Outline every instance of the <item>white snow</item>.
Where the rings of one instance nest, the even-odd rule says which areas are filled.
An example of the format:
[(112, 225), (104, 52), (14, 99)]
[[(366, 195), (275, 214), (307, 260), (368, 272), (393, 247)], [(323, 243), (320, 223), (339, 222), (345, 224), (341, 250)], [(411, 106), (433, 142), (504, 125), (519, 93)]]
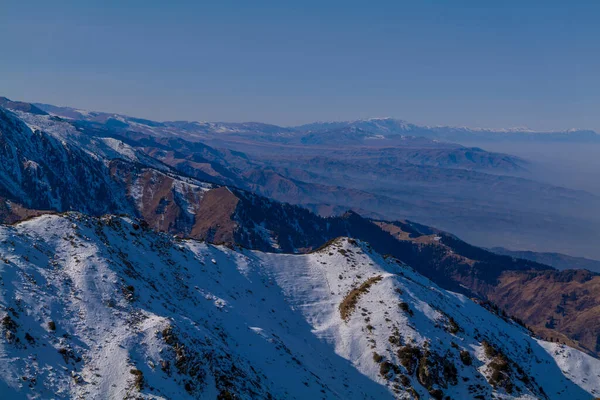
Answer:
[[(0, 343), (0, 389), (10, 398), (120, 398), (138, 395), (131, 369), (142, 371), (145, 382), (140, 394), (144, 398), (213, 398), (226, 389), (244, 398), (266, 398), (268, 392), (276, 398), (389, 398), (387, 391), (358, 372), (314, 337), (301, 315), (290, 311), (277, 286), (273, 286), (262, 273), (254, 257), (194, 241), (180, 241), (169, 236), (136, 229), (125, 219), (110, 217), (99, 220), (75, 214), (44, 216), (11, 227), (0, 227), (0, 274), (2, 284), (0, 318), (9, 314), (18, 325), (15, 333), (20, 343), (6, 341), (3, 327)], [(176, 348), (167, 343), (162, 332), (172, 326), (189, 360), (199, 363), (193, 377), (178, 371)], [(161, 361), (170, 361), (170, 376), (161, 367)], [(250, 327), (261, 329), (261, 335), (248, 334)], [(189, 380), (195, 384), (190, 394), (184, 387)], [(56, 321), (56, 332), (48, 328), (48, 321)], [(27, 343), (26, 332), (34, 338), (35, 344)], [(238, 265), (250, 270), (240, 274)], [(59, 353), (60, 348), (67, 357), (67, 363)], [(71, 373), (83, 379), (78, 384)]]
[[(599, 394), (599, 361), (574, 350), (532, 339), (522, 327), (503, 320), (463, 296), (443, 290), (401, 263), (376, 255), (366, 244), (342, 238), (319, 252), (305, 255), (268, 254), (255, 251), (230, 249), (144, 230), (128, 218), (106, 217), (98, 219), (71, 213), (43, 216), (12, 226), (0, 226), (0, 321), (0, 392), (7, 398), (83, 398), (88, 399), (138, 397), (151, 399), (212, 398), (229, 391), (243, 398), (311, 399), (316, 398), (359, 399), (412, 398), (407, 386), (381, 376), (380, 365), (373, 358), (374, 351), (396, 365), (421, 398), (429, 398), (428, 390), (402, 368), (389, 337), (397, 333), (403, 344), (428, 345), (432, 352), (442, 354), (457, 367), (459, 381), (441, 389), (454, 399), (474, 397), (468, 385), (479, 385), (485, 398), (538, 398), (536, 390), (515, 378), (516, 391), (510, 397), (502, 388), (494, 389), (487, 381), (489, 362), (481, 348), (481, 340), (488, 339), (541, 385), (549, 398), (588, 399)], [(374, 276), (381, 278), (359, 297), (355, 309), (345, 321), (338, 308), (350, 291)], [(459, 349), (471, 352), (474, 366), (463, 366), (458, 356)], [(460, 327), (460, 332), (450, 333), (447, 328), (451, 316)], [(143, 374), (143, 384), (137, 387), (135, 381), (137, 369)], [(410, 313), (398, 306), (405, 302)], [(50, 329), (49, 322), (54, 321), (57, 330)]]
[(98, 139), (105, 144), (111, 149), (118, 153), (120, 155), (126, 160), (137, 161), (138, 159), (136, 155), (136, 151), (130, 146), (117, 139), (107, 137)]
[(600, 365), (597, 359), (590, 356), (565, 345), (538, 340), (538, 342), (554, 359), (558, 366), (569, 379), (589, 392), (597, 396), (600, 394)]

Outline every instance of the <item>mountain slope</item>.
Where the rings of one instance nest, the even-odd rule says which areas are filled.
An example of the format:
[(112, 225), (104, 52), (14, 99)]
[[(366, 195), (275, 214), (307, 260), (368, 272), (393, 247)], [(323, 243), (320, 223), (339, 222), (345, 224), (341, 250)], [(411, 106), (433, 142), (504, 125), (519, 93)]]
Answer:
[(0, 194), (29, 208), (61, 210), (75, 209), (91, 213), (102, 213), (118, 209), (124, 212), (129, 210), (120, 198), (123, 193), (111, 180), (101, 159), (92, 156), (80, 148), (51, 135), (29, 127), (14, 115), (0, 108)]
[(468, 244), (450, 234), (414, 223), (397, 221), (392, 223), (376, 221), (377, 225), (395, 237), (398, 247), (386, 243), (386, 248), (377, 249), (405, 260), (418, 267), (419, 272), (445, 287), (461, 292), (467, 291), (488, 300), (509, 314), (522, 320), (541, 337), (556, 340), (584, 350), (588, 353), (598, 355), (600, 351), (600, 327), (595, 322), (600, 312), (600, 275), (584, 270), (571, 269), (560, 271), (534, 261), (499, 255)]
[(305, 150), (309, 148), (336, 149), (344, 148), (353, 149), (359, 148), (365, 152), (367, 148), (395, 150), (400, 158), (416, 165), (446, 165), (461, 168), (500, 170), (522, 170), (526, 164), (524, 160), (504, 154), (486, 152), (482, 149), (466, 148), (461, 145), (418, 137), (423, 135), (404, 135), (404, 131), (415, 130), (418, 126), (391, 119), (374, 120), (319, 124), (314, 124), (318, 129), (307, 131), (306, 127), (288, 128), (267, 124), (250, 122), (244, 123), (200, 122), (161, 122), (145, 120), (122, 115), (96, 112), (87, 112), (65, 107), (38, 104), (31, 107), (39, 107), (53, 114), (66, 118), (81, 130), (103, 135), (115, 135), (138, 141), (142, 140), (151, 147), (160, 147), (167, 142), (177, 141), (179, 146), (188, 147), (188, 156), (190, 147), (195, 147), (194, 143), (209, 143), (227, 148), (237, 148), (242, 151), (259, 152), (270, 145), (278, 146), (280, 151), (289, 152), (300, 147)]
[(367, 244), (343, 238), (317, 252), (305, 255), (279, 255), (246, 250), (236, 251), (152, 232), (127, 219), (108, 216), (98, 219), (76, 214), (42, 216), (13, 226), (0, 227), (1, 326), (0, 349), (0, 389), (13, 398), (81, 397), (170, 398), (385, 398), (441, 397), (470, 398), (497, 396), (507, 398), (586, 399), (599, 392), (600, 361), (563, 346), (533, 340), (524, 329), (508, 320), (503, 320), (464, 297), (444, 291), (408, 267), (374, 253)]
[(234, 395), (244, 398), (387, 398), (386, 391), (356, 372), (350, 365), (313, 337), (305, 321), (289, 310), (278, 289), (270, 284), (248, 257), (225, 249), (190, 241), (180, 241), (146, 230), (128, 220), (112, 217), (97, 219), (71, 214), (66, 216), (45, 216), (11, 227), (1, 227), (2, 326), (0, 376), (11, 397), (47, 398), (55, 393), (58, 398), (124, 398), (230, 398)]
[(18, 206), (31, 210), (64, 211), (75, 210), (93, 215), (101, 215), (106, 213), (125, 214), (144, 217), (151, 226), (160, 230), (188, 233), (193, 227), (203, 193), (214, 185), (173, 173), (169, 167), (120, 141), (107, 137), (90, 136), (66, 122), (50, 116), (7, 111), (0, 108), (0, 198), (4, 198), (3, 207), (4, 223), (37, 214), (35, 211), (22, 211), (14, 208)]
[[(519, 325), (500, 319), (462, 296), (444, 291), (406, 266), (391, 259), (385, 260), (373, 253), (369, 245), (357, 243), (351, 239), (342, 239), (311, 255), (309, 262), (296, 256), (266, 254), (261, 257), (294, 306), (301, 310), (320, 337), (335, 344), (337, 352), (350, 359), (364, 373), (383, 382), (394, 391), (411, 390), (411, 386), (423, 397), (441, 398), (447, 395), (451, 398), (493, 398), (492, 392), (502, 392), (525, 398), (529, 396), (541, 398), (588, 396), (577, 391), (570, 393), (560, 382), (562, 378), (551, 371), (555, 361), (548, 358), (547, 348), (564, 349), (564, 347), (544, 344), (546, 350), (539, 352), (539, 341), (529, 339)], [(503, 354), (510, 366), (503, 378), (497, 379), (496, 365), (498, 354)], [(534, 371), (539, 369), (546, 371), (539, 375), (527, 377), (517, 371)], [(474, 353), (471, 366), (461, 361), (461, 355), (466, 359), (465, 351)], [(486, 388), (482, 374), (495, 389)], [(589, 370), (584, 381), (598, 374)], [(586, 361), (596, 363), (595, 359), (585, 355)]]
[(24, 102), (17, 101), (13, 101), (5, 97), (0, 97), (0, 107), (17, 111), (22, 111), (34, 114), (41, 115), (47, 115), (48, 113), (44, 111), (40, 108), (32, 104)]

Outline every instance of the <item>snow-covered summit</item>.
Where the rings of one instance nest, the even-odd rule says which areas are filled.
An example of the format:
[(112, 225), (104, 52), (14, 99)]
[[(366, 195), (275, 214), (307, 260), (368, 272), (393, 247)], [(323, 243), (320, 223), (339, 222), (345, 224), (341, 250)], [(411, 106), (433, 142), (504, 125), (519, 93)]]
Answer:
[(134, 220), (111, 216), (94, 218), (74, 213), (47, 215), (0, 229), (0, 391), (12, 398), (216, 398), (372, 398), (513, 398), (586, 399), (600, 394), (600, 362), (573, 349), (534, 340), (525, 329), (509, 320), (504, 320), (465, 297), (445, 291), (396, 260), (378, 255), (365, 243), (341, 237), (312, 254), (298, 255), (270, 254), (241, 249), (235, 250), (153, 232)]

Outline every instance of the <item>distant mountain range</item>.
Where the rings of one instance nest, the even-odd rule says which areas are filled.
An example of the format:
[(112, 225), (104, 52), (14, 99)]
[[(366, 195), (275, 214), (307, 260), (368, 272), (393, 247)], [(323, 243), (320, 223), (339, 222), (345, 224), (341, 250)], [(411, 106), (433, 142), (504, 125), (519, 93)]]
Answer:
[(317, 122), (296, 127), (299, 131), (308, 132), (320, 132), (344, 128), (353, 128), (371, 132), (384, 137), (389, 137), (397, 135), (411, 135), (457, 142), (468, 141), (545, 141), (572, 142), (600, 142), (600, 135), (591, 130), (572, 129), (567, 131), (537, 131), (526, 128), (494, 129), (441, 126), (420, 126), (401, 120), (390, 118), (371, 118), (351, 121), (331, 122)]
[(561, 270), (572, 269), (586, 269), (596, 273), (600, 273), (600, 261), (579, 257), (574, 257), (558, 253), (544, 253), (529, 251), (518, 251), (510, 250), (500, 247), (489, 249), (495, 253), (533, 261), (551, 266)]
[[(185, 134), (184, 138), (199, 137), (203, 134), (253, 134), (255, 141), (258, 134), (262, 139), (286, 143), (298, 141), (304, 144), (321, 144), (329, 139), (323, 137), (342, 135), (344, 139), (364, 144), (366, 140), (374, 141), (378, 140), (389, 141), (403, 140), (397, 136), (411, 136), (455, 142), (470, 141), (528, 141), (587, 142), (600, 143), (600, 135), (591, 130), (575, 129), (564, 131), (537, 131), (526, 128), (494, 129), (442, 126), (421, 126), (402, 120), (391, 118), (373, 118), (331, 122), (316, 122), (297, 126), (287, 127), (255, 122), (230, 123), (222, 122), (195, 122), (181, 121), (159, 122), (102, 112), (91, 112), (68, 107), (61, 107), (40, 103), (33, 103), (31, 106), (49, 113), (67, 118), (97, 122), (114, 126), (135, 126), (155, 135), (161, 133), (165, 135), (174, 134), (173, 128)], [(3, 97), (6, 108), (14, 107), (18, 108), (27, 103), (11, 102)]]

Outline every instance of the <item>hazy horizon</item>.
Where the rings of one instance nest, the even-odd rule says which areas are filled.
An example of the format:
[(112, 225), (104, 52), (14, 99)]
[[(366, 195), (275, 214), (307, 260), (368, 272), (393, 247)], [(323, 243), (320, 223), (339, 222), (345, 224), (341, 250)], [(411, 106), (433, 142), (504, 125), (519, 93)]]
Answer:
[(535, 130), (600, 129), (600, 118), (597, 114), (600, 56), (596, 16), (600, 10), (600, 3), (573, 5), (550, 1), (540, 8), (533, 1), (486, 4), (473, 1), (416, 3), (383, 1), (366, 4), (355, 2), (304, 2), (300, 5), (268, 2), (201, 4), (189, 2), (168, 5), (155, 1), (131, 1), (126, 8), (116, 2), (71, 2), (48, 3), (37, 0), (24, 4), (5, 5), (0, 20), (0, 34), (11, 39), (4, 42), (6, 56), (0, 67), (0, 89), (9, 98), (132, 115), (155, 120), (260, 121), (289, 126), (316, 121), (334, 121), (389, 116), (421, 125), (469, 126), (495, 129), (526, 126)]
[(571, 130), (589, 130), (599, 132), (593, 129), (582, 127), (573, 127), (565, 129), (556, 129), (536, 130), (529, 126), (496, 126), (492, 127), (488, 126), (462, 125), (462, 126), (446, 124), (417, 123), (414, 121), (404, 118), (392, 116), (368, 116), (360, 118), (350, 118), (343, 120), (324, 120), (310, 119), (300, 124), (291, 125), (287, 124), (279, 124), (267, 121), (253, 119), (249, 120), (194, 120), (190, 119), (186, 120), (163, 120), (155, 119), (151, 116), (144, 116), (128, 114), (124, 112), (112, 110), (108, 110), (90, 109), (68, 104), (54, 104), (32, 99), (22, 99), (10, 97), (0, 93), (0, 97), (5, 97), (12, 101), (23, 102), (34, 104), (41, 104), (64, 108), (68, 108), (76, 110), (109, 114), (122, 115), (135, 118), (146, 119), (157, 122), (169, 122), (176, 121), (199, 122), (224, 123), (261, 123), (290, 128), (313, 123), (342, 122), (364, 120), (390, 119), (402, 121), (425, 127), (438, 127), (478, 129), (494, 131), (509, 130), (532, 130), (538, 132), (563, 132)]

